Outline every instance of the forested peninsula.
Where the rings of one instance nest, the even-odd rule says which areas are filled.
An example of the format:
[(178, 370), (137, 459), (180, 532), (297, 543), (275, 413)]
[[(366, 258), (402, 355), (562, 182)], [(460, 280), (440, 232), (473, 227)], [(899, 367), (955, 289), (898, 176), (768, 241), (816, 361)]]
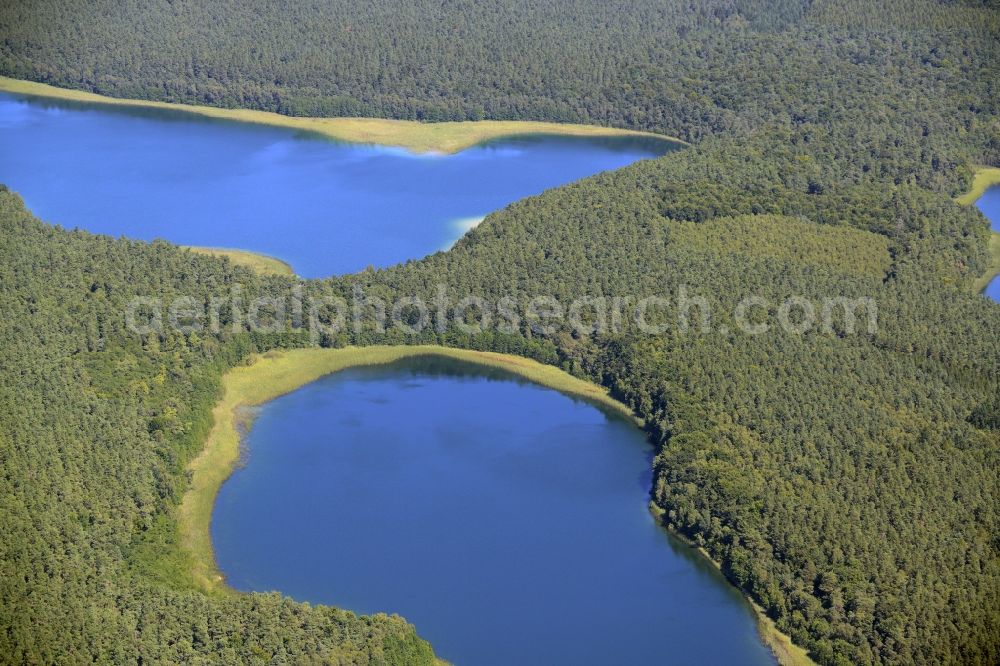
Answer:
[[(276, 334), (246, 329), (224, 308), (222, 333), (133, 333), (121, 315), (136, 295), (191, 296), (204, 303), (233, 290), (283, 297), (294, 287), (315, 298), (418, 295), (433, 303), (435, 285), (494, 299), (549, 294), (561, 299), (694, 289), (720, 314), (709, 332), (583, 334), (522, 325), (512, 332), (344, 330), (318, 340), (326, 347), (430, 344), (524, 356), (602, 385), (644, 422), (657, 448), (652, 499), (666, 524), (703, 549), (818, 664), (992, 664), (1000, 661), (1000, 335), (1000, 308), (972, 290), (990, 264), (988, 223), (976, 209), (952, 200), (969, 190), (978, 166), (1000, 167), (1000, 10), (981, 1), (740, 0), (534, 3), (324, 2), (43, 1), (0, 5), (0, 75), (120, 97), (268, 111), (293, 116), (367, 116), (428, 122), (490, 119), (588, 123), (680, 136), (692, 147), (544, 193), (491, 214), (449, 251), (388, 269), (302, 282), (158, 242), (146, 243), (54, 227), (33, 217), (15, 192), (0, 190), (0, 532), (0, 661), (12, 663), (159, 662), (433, 664), (433, 650), (404, 619), (297, 603), (276, 594), (206, 594), (191, 577), (192, 563), (179, 544), (179, 504), (190, 483), (187, 467), (205, 447), (224, 373), (260, 353), (309, 346), (309, 334), (292, 323)], [(779, 302), (791, 295), (869, 297), (878, 302), (878, 330), (849, 335), (838, 329), (742, 336), (727, 313), (748, 293)]]

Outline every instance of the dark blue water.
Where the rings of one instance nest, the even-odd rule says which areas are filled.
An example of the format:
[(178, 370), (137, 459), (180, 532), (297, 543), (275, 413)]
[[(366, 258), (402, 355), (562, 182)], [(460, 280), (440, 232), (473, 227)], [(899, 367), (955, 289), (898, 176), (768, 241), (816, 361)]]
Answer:
[(447, 248), (479, 218), (514, 201), (558, 185), (664, 153), (677, 144), (645, 139), (520, 138), (472, 148), (451, 156), (418, 156), (403, 150), (334, 142), (284, 129), (206, 119), (183, 113), (42, 101), (0, 94), (0, 181), (20, 193), (33, 213), (54, 224), (148, 240), (161, 237), (180, 244), (248, 249), (282, 258), (304, 277), (318, 277), (395, 264)]
[(773, 664), (773, 659), (759, 641), (754, 618), (742, 597), (710, 566), (659, 528), (646, 508), (651, 485), (650, 446), (635, 425), (595, 407), (495, 370), (435, 357), (419, 357), (384, 366), (353, 369), (329, 376), (263, 406), (246, 440), (246, 461), (222, 487), (213, 513), (212, 533), (217, 560), (230, 585), (242, 590), (278, 590), (300, 600), (332, 604), (365, 613), (390, 612), (404, 615), (444, 658), (462, 665)]
[[(976, 203), (977, 206), (990, 221), (993, 231), (1000, 233), (1000, 186), (995, 186), (988, 189)], [(984, 293), (995, 302), (1000, 302), (1000, 275), (990, 283)]]

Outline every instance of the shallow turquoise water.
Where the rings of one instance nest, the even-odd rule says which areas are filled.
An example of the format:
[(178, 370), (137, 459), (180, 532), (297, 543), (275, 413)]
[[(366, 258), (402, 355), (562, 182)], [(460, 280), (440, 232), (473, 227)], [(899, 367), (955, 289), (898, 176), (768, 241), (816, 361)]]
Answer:
[(304, 277), (320, 277), (401, 263), (448, 247), (479, 218), (514, 201), (590, 175), (662, 154), (678, 145), (665, 141), (629, 138), (601, 139), (528, 137), (479, 146), (451, 156), (414, 155), (405, 150), (334, 142), (284, 129), (207, 119), (184, 113), (55, 102), (0, 94), (0, 181), (20, 193), (32, 211), (46, 221), (93, 231), (148, 240), (163, 238), (181, 244), (249, 249), (282, 258)]
[(441, 656), (459, 665), (772, 664), (773, 658), (760, 642), (752, 613), (742, 597), (713, 568), (658, 527), (646, 508), (651, 484), (651, 448), (641, 431), (621, 417), (499, 371), (437, 357), (419, 357), (384, 366), (353, 369), (331, 375), (262, 406), (246, 440), (245, 462), (221, 488), (212, 520), (212, 536), (218, 562), (230, 585), (242, 590), (278, 590), (300, 600), (328, 603), (366, 613), (401, 613)]

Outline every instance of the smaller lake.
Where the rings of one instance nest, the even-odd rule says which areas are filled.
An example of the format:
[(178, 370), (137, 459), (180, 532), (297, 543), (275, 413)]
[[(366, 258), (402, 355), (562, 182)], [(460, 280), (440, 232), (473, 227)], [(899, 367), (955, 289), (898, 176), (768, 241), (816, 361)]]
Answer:
[[(977, 200), (976, 204), (980, 211), (989, 219), (993, 231), (1000, 233), (1000, 186), (995, 186), (990, 188)], [(993, 300), (1000, 303), (1000, 276), (997, 276), (988, 286), (984, 293)]]
[(446, 249), (482, 217), (517, 200), (569, 182), (679, 148), (675, 142), (638, 137), (588, 138), (537, 136), (498, 141), (446, 156), (416, 155), (401, 149), (336, 142), (282, 128), (208, 119), (184, 112), (80, 104), (0, 94), (0, 181), (21, 194), (34, 214), (51, 223), (146, 240), (163, 238), (178, 244), (246, 249), (285, 259), (302, 277), (321, 277), (392, 265)]
[(663, 531), (648, 512), (652, 449), (642, 432), (624, 418), (496, 369), (430, 356), (338, 372), (262, 406), (246, 438), (245, 462), (220, 489), (211, 526), (216, 558), (230, 586), (247, 591), (278, 590), (299, 600), (330, 604), (364, 613), (397, 612), (412, 622), (440, 656), (460, 666), (658, 664), (774, 664), (772, 655), (760, 642), (751, 608), (707, 561)]

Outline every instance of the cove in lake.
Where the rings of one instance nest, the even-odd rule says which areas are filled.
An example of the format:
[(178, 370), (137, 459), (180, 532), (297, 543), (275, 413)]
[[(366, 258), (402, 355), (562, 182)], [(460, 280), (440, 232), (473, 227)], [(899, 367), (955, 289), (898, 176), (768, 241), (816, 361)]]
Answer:
[(364, 613), (386, 612), (403, 614), (442, 657), (461, 666), (525, 664), (774, 664), (772, 655), (760, 642), (753, 613), (741, 595), (705, 560), (662, 530), (648, 511), (652, 448), (641, 431), (623, 417), (496, 369), (433, 356), (341, 371), (261, 406), (246, 437), (243, 463), (220, 488), (211, 527), (217, 563), (231, 586), (241, 590), (278, 590), (300, 600), (330, 604)]
[(573, 138), (536, 136), (502, 140), (446, 156), (416, 155), (400, 149), (336, 142), (287, 129), (204, 118), (183, 112), (92, 105), (0, 94), (0, 181), (21, 194), (34, 214), (47, 221), (90, 231), (147, 240), (162, 238), (183, 245), (238, 248), (268, 254), (288, 262), (302, 277), (320, 277), (395, 264), (447, 248), (480, 218), (517, 200), (590, 175), (660, 155), (680, 146), (670, 141), (638, 137)]
[[(981, 198), (977, 200), (976, 204), (979, 209), (990, 221), (992, 230), (1000, 234), (1000, 186), (994, 186), (986, 190)], [(983, 294), (1000, 304), (1000, 275), (989, 284)]]

